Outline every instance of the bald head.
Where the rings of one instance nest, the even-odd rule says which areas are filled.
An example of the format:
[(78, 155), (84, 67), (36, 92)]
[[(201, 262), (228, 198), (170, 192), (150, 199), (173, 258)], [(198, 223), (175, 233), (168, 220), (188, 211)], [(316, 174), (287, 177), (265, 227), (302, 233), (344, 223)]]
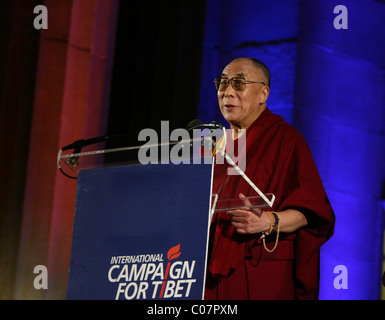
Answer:
[(263, 79), (260, 81), (263, 81), (270, 89), (271, 82), (271, 78), (270, 71), (266, 65), (264, 63), (257, 59), (248, 57), (244, 57), (240, 58), (237, 58), (232, 61), (242, 61), (242, 60), (251, 62), (252, 64), (255, 68), (256, 69), (260, 71)]
[(266, 80), (266, 84), (267, 84), (269, 88), (271, 84), (271, 77), (270, 72), (268, 68), (264, 63), (257, 59), (253, 58), (245, 58), (251, 61), (256, 68), (261, 70)]

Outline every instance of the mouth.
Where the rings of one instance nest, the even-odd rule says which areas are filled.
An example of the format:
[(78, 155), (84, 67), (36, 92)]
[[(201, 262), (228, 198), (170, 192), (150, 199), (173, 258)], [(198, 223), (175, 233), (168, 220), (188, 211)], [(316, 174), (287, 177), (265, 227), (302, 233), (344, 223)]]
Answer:
[(232, 110), (236, 108), (237, 108), (237, 106), (232, 104), (225, 104), (224, 107), (226, 110)]

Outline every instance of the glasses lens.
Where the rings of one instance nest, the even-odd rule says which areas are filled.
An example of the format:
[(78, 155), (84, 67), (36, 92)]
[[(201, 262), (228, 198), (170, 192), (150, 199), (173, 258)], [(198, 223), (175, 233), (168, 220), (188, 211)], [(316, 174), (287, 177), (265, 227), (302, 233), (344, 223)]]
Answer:
[(220, 77), (215, 79), (215, 85), (217, 90), (221, 91), (225, 91), (227, 89), (229, 82), (230, 81), (226, 78), (222, 78)]
[(246, 80), (242, 78), (233, 78), (232, 81), (232, 85), (234, 89), (234, 90), (239, 91), (243, 91), (246, 87)]
[(230, 79), (226, 78), (218, 77), (219, 78), (215, 78), (215, 85), (217, 90), (221, 91), (225, 91), (227, 88), (230, 82), (234, 90), (239, 91), (241, 91), (245, 90), (246, 86), (246, 80), (243, 78), (234, 78)]

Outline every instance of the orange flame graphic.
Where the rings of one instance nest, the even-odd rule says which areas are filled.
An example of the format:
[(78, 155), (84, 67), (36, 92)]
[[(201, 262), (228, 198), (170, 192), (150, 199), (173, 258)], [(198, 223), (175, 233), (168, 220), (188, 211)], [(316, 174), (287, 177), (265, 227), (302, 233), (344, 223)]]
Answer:
[(168, 254), (167, 252), (167, 257), (169, 261), (170, 261), (177, 258), (181, 255), (180, 248), (180, 244), (177, 245), (169, 249)]

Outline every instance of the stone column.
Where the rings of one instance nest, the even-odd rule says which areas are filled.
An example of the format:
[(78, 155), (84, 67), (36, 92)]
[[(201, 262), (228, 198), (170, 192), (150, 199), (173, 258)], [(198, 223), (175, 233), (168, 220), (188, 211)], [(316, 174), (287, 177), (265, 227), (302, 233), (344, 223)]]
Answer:
[(342, 11), (334, 10), (338, 3), (332, 0), (301, 1), (300, 11), (299, 38), (294, 126), (302, 132), (309, 144), (336, 215), (336, 227), (334, 237), (321, 249), (321, 286), (320, 299), (379, 299), (381, 280), (382, 234), (379, 204), (384, 195), (382, 190), (385, 179), (385, 39), (385, 29), (381, 27), (385, 18), (385, 3), (378, 1), (359, 0), (352, 2), (346, 2), (347, 29), (339, 28), (345, 18)]

